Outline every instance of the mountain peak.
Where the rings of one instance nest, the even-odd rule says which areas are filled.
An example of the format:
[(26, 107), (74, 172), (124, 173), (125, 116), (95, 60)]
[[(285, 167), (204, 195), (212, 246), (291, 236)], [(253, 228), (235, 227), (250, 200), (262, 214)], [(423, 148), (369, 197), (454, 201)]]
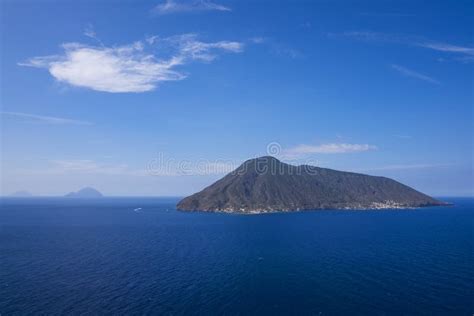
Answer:
[(253, 163), (264, 163), (262, 164), (268, 163), (266, 164), (273, 163), (282, 163), (281, 161), (276, 158), (272, 156), (260, 156), (262, 157), (258, 157), (250, 159), (244, 162), (244, 164)]

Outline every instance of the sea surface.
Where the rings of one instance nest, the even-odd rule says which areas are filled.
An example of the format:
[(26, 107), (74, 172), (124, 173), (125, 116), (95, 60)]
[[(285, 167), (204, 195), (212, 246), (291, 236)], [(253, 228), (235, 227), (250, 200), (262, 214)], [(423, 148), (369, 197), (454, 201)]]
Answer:
[(472, 315), (474, 311), (474, 232), (474, 198), (443, 199), (455, 203), (452, 207), (437, 207), (412, 210), (351, 211), (315, 211), (286, 214), (242, 215), (179, 212), (175, 210), (176, 198), (106, 198), (94, 200), (70, 200), (62, 198), (0, 199), (0, 315), (112, 314), (207, 315), (213, 314), (304, 315)]

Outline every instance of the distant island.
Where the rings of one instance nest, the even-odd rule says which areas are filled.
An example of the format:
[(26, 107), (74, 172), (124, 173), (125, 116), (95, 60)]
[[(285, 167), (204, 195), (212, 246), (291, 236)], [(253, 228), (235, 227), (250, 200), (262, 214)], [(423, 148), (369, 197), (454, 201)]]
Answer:
[(86, 187), (76, 192), (71, 192), (65, 195), (65, 197), (70, 198), (99, 198), (103, 197), (102, 193), (95, 189), (90, 187)]
[(248, 160), (235, 170), (202, 191), (185, 198), (177, 204), (177, 209), (187, 211), (211, 211), (233, 213), (256, 213), (326, 209), (390, 209), (448, 205), (389, 178), (346, 172), (306, 165), (297, 166), (286, 164), (271, 156), (266, 156)]
[(33, 194), (28, 191), (24, 190), (22, 190), (20, 191), (15, 192), (9, 196), (12, 197), (20, 197), (22, 198), (33, 197)]

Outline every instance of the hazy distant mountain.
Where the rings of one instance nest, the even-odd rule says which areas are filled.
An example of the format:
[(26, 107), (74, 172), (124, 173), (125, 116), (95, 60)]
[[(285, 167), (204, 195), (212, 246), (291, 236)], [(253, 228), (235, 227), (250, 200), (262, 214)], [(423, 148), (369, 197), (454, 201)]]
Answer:
[(10, 195), (12, 197), (33, 197), (33, 196), (30, 192), (23, 190), (19, 191), (18, 191)]
[(245, 162), (237, 169), (203, 190), (180, 201), (176, 207), (181, 210), (192, 210), (255, 213), (273, 211), (285, 211), (323, 209), (373, 209), (415, 207), (441, 205), (445, 204), (396, 181), (388, 178), (345, 172), (305, 165), (295, 166), (283, 163), (276, 158), (267, 156), (249, 160)]
[(99, 198), (104, 196), (97, 190), (93, 188), (89, 187), (86, 187), (76, 192), (72, 192), (65, 195), (65, 197), (72, 198)]

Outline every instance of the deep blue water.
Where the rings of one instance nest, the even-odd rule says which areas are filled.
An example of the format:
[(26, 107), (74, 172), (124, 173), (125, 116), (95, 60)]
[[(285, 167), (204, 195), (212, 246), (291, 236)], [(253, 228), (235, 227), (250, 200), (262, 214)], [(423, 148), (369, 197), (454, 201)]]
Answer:
[(44, 198), (40, 199), (2, 199), (0, 214), (0, 315), (29, 314), (253, 314), (378, 315), (472, 315), (474, 311), (473, 235), (474, 215), (474, 199), (454, 199), (455, 206), (398, 211), (320, 211), (289, 214), (235, 215), (177, 212), (174, 207), (176, 199), (128, 198), (108, 198), (90, 201)]

